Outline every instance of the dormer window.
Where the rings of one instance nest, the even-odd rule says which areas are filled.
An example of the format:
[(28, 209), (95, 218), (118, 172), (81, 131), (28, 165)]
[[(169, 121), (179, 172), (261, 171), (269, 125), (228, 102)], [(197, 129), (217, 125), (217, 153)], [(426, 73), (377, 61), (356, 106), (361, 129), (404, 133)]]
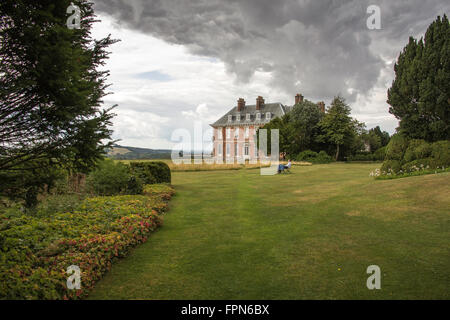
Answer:
[(228, 122), (232, 122), (232, 115), (228, 115)]
[(246, 115), (246, 121), (250, 121), (251, 120), (251, 116), (248, 112)]
[(236, 121), (239, 122), (240, 122), (241, 118), (240, 114), (237, 114), (236, 117)]
[(266, 119), (267, 121), (271, 119), (271, 114), (272, 113), (268, 112), (266, 114)]
[(257, 113), (256, 115), (256, 119), (257, 121), (261, 121), (261, 113)]

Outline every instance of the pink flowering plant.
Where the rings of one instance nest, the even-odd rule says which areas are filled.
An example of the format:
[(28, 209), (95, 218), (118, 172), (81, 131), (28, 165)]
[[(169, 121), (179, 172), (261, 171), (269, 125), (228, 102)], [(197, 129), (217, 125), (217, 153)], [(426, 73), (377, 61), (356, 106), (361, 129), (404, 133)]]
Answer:
[[(102, 276), (108, 271), (115, 260), (127, 255), (133, 247), (147, 240), (152, 231), (156, 230), (163, 223), (162, 214), (168, 209), (167, 202), (173, 194), (173, 188), (167, 185), (163, 187), (146, 188), (153, 191), (148, 195), (132, 195), (99, 197), (86, 199), (77, 210), (71, 213), (59, 213), (46, 217), (35, 217), (24, 214), (18, 210), (9, 210), (0, 214), (0, 299), (79, 299), (87, 296), (89, 291)], [(71, 265), (79, 266), (81, 273), (81, 289), (69, 290), (66, 286), (67, 277), (66, 270)]]

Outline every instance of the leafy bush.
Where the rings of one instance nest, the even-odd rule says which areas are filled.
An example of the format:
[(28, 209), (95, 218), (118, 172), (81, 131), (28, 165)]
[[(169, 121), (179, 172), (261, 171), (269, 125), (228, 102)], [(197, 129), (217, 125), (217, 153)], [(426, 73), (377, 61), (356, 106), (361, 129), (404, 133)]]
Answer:
[(386, 152), (387, 146), (380, 148), (374, 152), (373, 159), (374, 157), (374, 161), (384, 161), (386, 156)]
[(309, 162), (318, 164), (323, 163), (329, 163), (333, 161), (332, 157), (329, 156), (325, 151), (321, 151), (318, 153), (315, 152), (310, 150), (307, 150), (302, 152), (296, 157), (297, 162), (298, 161), (303, 162)]
[(142, 180), (144, 184), (169, 183), (171, 183), (171, 172), (169, 167), (166, 163), (159, 161), (149, 161), (145, 162), (144, 161), (140, 162), (130, 162), (131, 171), (138, 177)]
[(139, 177), (131, 173), (128, 166), (119, 162), (115, 162), (112, 160), (107, 159), (99, 163), (98, 169), (96, 169), (91, 173), (90, 173), (87, 179), (87, 185), (91, 191), (98, 195), (106, 196), (122, 194), (137, 194), (142, 193), (142, 183)]
[(388, 160), (396, 160), (401, 161), (408, 146), (408, 142), (407, 138), (400, 134), (396, 134), (394, 135), (393, 135), (389, 143), (386, 148), (386, 155), (385, 159)]
[(434, 164), (437, 166), (443, 166), (447, 167), (450, 166), (450, 141), (446, 140), (442, 141), (438, 141), (432, 144), (431, 149), (431, 156), (435, 162)]
[[(124, 195), (111, 197), (101, 197), (86, 199), (74, 213), (58, 213), (50, 217), (38, 217), (26, 215), (16, 208), (5, 209), (0, 215), (0, 299), (75, 299), (85, 297), (93, 286), (111, 266), (113, 261), (128, 254), (131, 248), (146, 241), (150, 233), (163, 223), (160, 214), (167, 210), (167, 203), (157, 196)], [(81, 268), (81, 290), (67, 290), (66, 285), (67, 276), (66, 269), (73, 264)]]
[(171, 198), (174, 194), (174, 190), (170, 185), (166, 184), (155, 184), (153, 185), (147, 185), (144, 187), (144, 191), (143, 191), (145, 195), (154, 196), (158, 196), (165, 200), (167, 200)]
[(385, 174), (390, 173), (396, 173), (400, 172), (401, 168), (401, 162), (398, 160), (385, 160), (381, 168), (381, 172)]
[(363, 152), (365, 153), (359, 153), (355, 155), (348, 157), (348, 161), (374, 161), (374, 156), (373, 154), (368, 152)]
[(406, 150), (403, 158), (404, 162), (410, 162), (415, 160), (422, 159), (429, 157), (430, 157), (432, 149), (431, 148), (431, 144), (430, 144), (423, 140), (417, 139), (409, 140), (408, 147)]
[(44, 199), (40, 202), (35, 211), (36, 216), (50, 216), (56, 213), (61, 212), (75, 212), (79, 207), (83, 196), (74, 194), (64, 194), (60, 195), (49, 195)]
[(410, 173), (418, 174), (417, 172), (421, 170), (429, 170), (432, 174), (436, 168), (436, 170), (444, 170), (450, 166), (450, 141), (439, 141), (432, 144), (420, 139), (415, 139), (407, 141), (406, 138), (396, 134), (391, 140), (387, 147), (386, 158), (380, 171), (385, 174), (393, 173), (397, 174)]
[(402, 165), (402, 168), (403, 172), (411, 172), (416, 171), (422, 169), (427, 169), (436, 168), (435, 161), (431, 158), (427, 158), (425, 159), (420, 159), (412, 161)]

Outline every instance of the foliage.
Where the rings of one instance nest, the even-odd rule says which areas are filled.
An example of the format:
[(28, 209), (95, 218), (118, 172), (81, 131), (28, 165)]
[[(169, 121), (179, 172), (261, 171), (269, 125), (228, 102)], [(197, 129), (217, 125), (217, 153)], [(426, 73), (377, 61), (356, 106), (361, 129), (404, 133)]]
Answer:
[(450, 166), (450, 143), (449, 139), (444, 141), (438, 141), (432, 144), (431, 149), (432, 147), (432, 151), (431, 156), (434, 160), (436, 165), (439, 166)]
[(315, 152), (310, 150), (307, 150), (302, 152), (297, 156), (296, 160), (299, 161), (309, 162), (317, 164), (321, 164), (333, 162), (333, 158), (328, 155), (325, 151), (321, 151), (318, 153)]
[(122, 194), (134, 191), (142, 191), (142, 188), (137, 188), (141, 181), (137, 181), (138, 178), (131, 175), (128, 167), (120, 162), (116, 163), (112, 160), (106, 159), (99, 163), (97, 168), (92, 172), (89, 175), (87, 179), (87, 185), (96, 195), (113, 195)]
[(147, 185), (144, 187), (144, 191), (143, 191), (145, 195), (154, 196), (158, 196), (165, 200), (169, 200), (175, 193), (174, 189), (169, 185), (167, 184), (155, 184), (151, 185)]
[(353, 141), (356, 134), (357, 123), (350, 116), (351, 109), (345, 102), (345, 98), (339, 97), (335, 97), (327, 113), (319, 123), (319, 127), (322, 132), (317, 138), (318, 142), (329, 143), (336, 146), (336, 151), (335, 160), (339, 160), (339, 155), (340, 147), (344, 145), (350, 145)]
[(374, 152), (374, 161), (384, 161), (386, 156), (386, 154), (387, 146), (383, 146), (385, 147), (380, 148)]
[(62, 212), (70, 212), (72, 213), (78, 210), (82, 201), (83, 201), (84, 195), (70, 194), (59, 194), (55, 195), (47, 195), (44, 199), (40, 201), (34, 213), (35, 216), (50, 216), (57, 213)]
[(396, 77), (388, 91), (388, 102), (391, 106), (389, 112), (394, 115), (400, 120), (400, 132), (413, 139), (423, 139), (430, 142), (441, 140), (450, 139), (450, 110), (449, 106), (450, 100), (450, 26), (448, 18), (445, 14), (443, 18), (439, 17), (429, 26), (424, 39), (417, 40), (411, 37), (407, 45), (400, 54), (394, 68)]
[(305, 99), (304, 101), (294, 106), (290, 114), (290, 120), (291, 118), (289, 136), (290, 148), (285, 151), (289, 154), (297, 154), (302, 151), (310, 149), (317, 150), (321, 146), (317, 144), (316, 137), (321, 132), (318, 125), (324, 116), (324, 113), (319, 109), (317, 105)]
[(165, 163), (161, 161), (145, 161), (147, 162), (141, 161), (134, 161), (130, 163), (131, 171), (134, 175), (142, 180), (144, 184), (167, 183), (171, 183), (171, 172), (169, 166)]
[(400, 134), (396, 134), (394, 135), (393, 135), (389, 143), (386, 148), (386, 159), (389, 160), (402, 160), (404, 156), (404, 154), (408, 146), (408, 140), (404, 135)]
[[(167, 210), (167, 204), (160, 195), (168, 195), (165, 185), (164, 192), (154, 192), (152, 196), (127, 196), (102, 197), (86, 199), (75, 212), (56, 213), (49, 216), (42, 215), (38, 217), (25, 215), (19, 210), (12, 208), (0, 214), (0, 299), (75, 299), (85, 297), (93, 286), (111, 266), (113, 261), (128, 254), (131, 248), (146, 241), (150, 233), (163, 223), (160, 214)], [(66, 269), (71, 265), (78, 265), (81, 270), (81, 290), (67, 290), (66, 285)]]
[(386, 174), (390, 172), (397, 173), (399, 173), (401, 169), (401, 162), (398, 160), (385, 160), (383, 163), (380, 171)]
[(427, 141), (417, 139), (409, 140), (408, 147), (405, 152), (403, 159), (406, 162), (410, 162), (418, 159), (422, 159), (427, 158), (431, 156), (432, 150), (431, 144), (426, 142)]
[[(381, 127), (377, 126), (376, 127), (369, 130), (369, 135), (373, 135), (379, 138), (379, 140), (381, 145), (380, 147), (388, 146), (387, 145), (390, 140), (390, 136), (388, 132), (384, 131), (381, 131)], [(372, 144), (371, 146), (371, 150), (375, 150), (380, 149), (375, 146), (374, 145), (372, 149)]]
[(26, 208), (34, 208), (38, 203), (38, 197), (39, 193), (50, 191), (54, 187), (58, 185), (58, 182), (65, 179), (68, 173), (65, 170), (54, 167), (50, 168), (37, 168), (30, 170), (23, 170), (0, 171), (0, 195), (7, 197), (12, 200), (23, 200)]
[(27, 205), (32, 207), (36, 205), (37, 195), (45, 186), (49, 179), (47, 172), (64, 165), (65, 169), (86, 172), (101, 158), (111, 134), (110, 126), (113, 115), (109, 109), (103, 110), (101, 106), (103, 98), (106, 94), (108, 71), (100, 68), (108, 57), (107, 47), (116, 42), (109, 37), (99, 40), (91, 39), (91, 31), (95, 18), (92, 3), (86, 0), (72, 1), (81, 8), (81, 29), (70, 30), (66, 25), (67, 16), (66, 10), (72, 0), (51, 1), (22, 0), (24, 1), (0, 1), (0, 173), (2, 180), (2, 192), (6, 191), (5, 195), (11, 195), (16, 189), (19, 198), (25, 198)]
[[(423, 165), (423, 163), (427, 163), (427, 160), (423, 161), (414, 161), (415, 164), (407, 165), (405, 169), (401, 169), (400, 171), (396, 173), (392, 171), (385, 172), (381, 172), (379, 169), (369, 175), (372, 176), (377, 180), (388, 180), (418, 176), (433, 174), (447, 173), (450, 172), (450, 167), (439, 167), (432, 169), (429, 167)], [(419, 167), (416, 165), (420, 163)]]
[[(271, 154), (271, 129), (279, 129), (279, 148), (280, 152), (285, 153), (289, 156), (295, 156), (300, 152), (305, 150), (312, 149), (317, 150), (321, 146), (316, 142), (316, 137), (319, 132), (318, 124), (324, 115), (320, 110), (317, 105), (312, 102), (305, 99), (304, 101), (294, 106), (290, 112), (281, 118), (275, 118), (260, 129), (267, 129), (268, 149), (268, 153)], [(257, 135), (259, 138), (259, 129)]]
[(382, 175), (397, 174), (404, 174), (426, 169), (432, 173), (436, 170), (444, 169), (450, 167), (450, 141), (446, 140), (429, 143), (424, 140), (418, 139), (409, 140), (400, 134), (395, 134), (387, 146), (386, 159), (383, 164), (381, 169)]

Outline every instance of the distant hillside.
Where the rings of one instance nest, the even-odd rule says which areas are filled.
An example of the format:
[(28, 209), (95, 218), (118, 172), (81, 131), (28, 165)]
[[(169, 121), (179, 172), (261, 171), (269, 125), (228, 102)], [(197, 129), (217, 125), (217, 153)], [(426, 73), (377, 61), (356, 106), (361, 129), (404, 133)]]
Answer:
[(114, 145), (108, 153), (108, 157), (118, 160), (123, 160), (146, 159), (171, 159), (171, 150), (159, 150), (143, 148), (139, 148), (126, 146)]

